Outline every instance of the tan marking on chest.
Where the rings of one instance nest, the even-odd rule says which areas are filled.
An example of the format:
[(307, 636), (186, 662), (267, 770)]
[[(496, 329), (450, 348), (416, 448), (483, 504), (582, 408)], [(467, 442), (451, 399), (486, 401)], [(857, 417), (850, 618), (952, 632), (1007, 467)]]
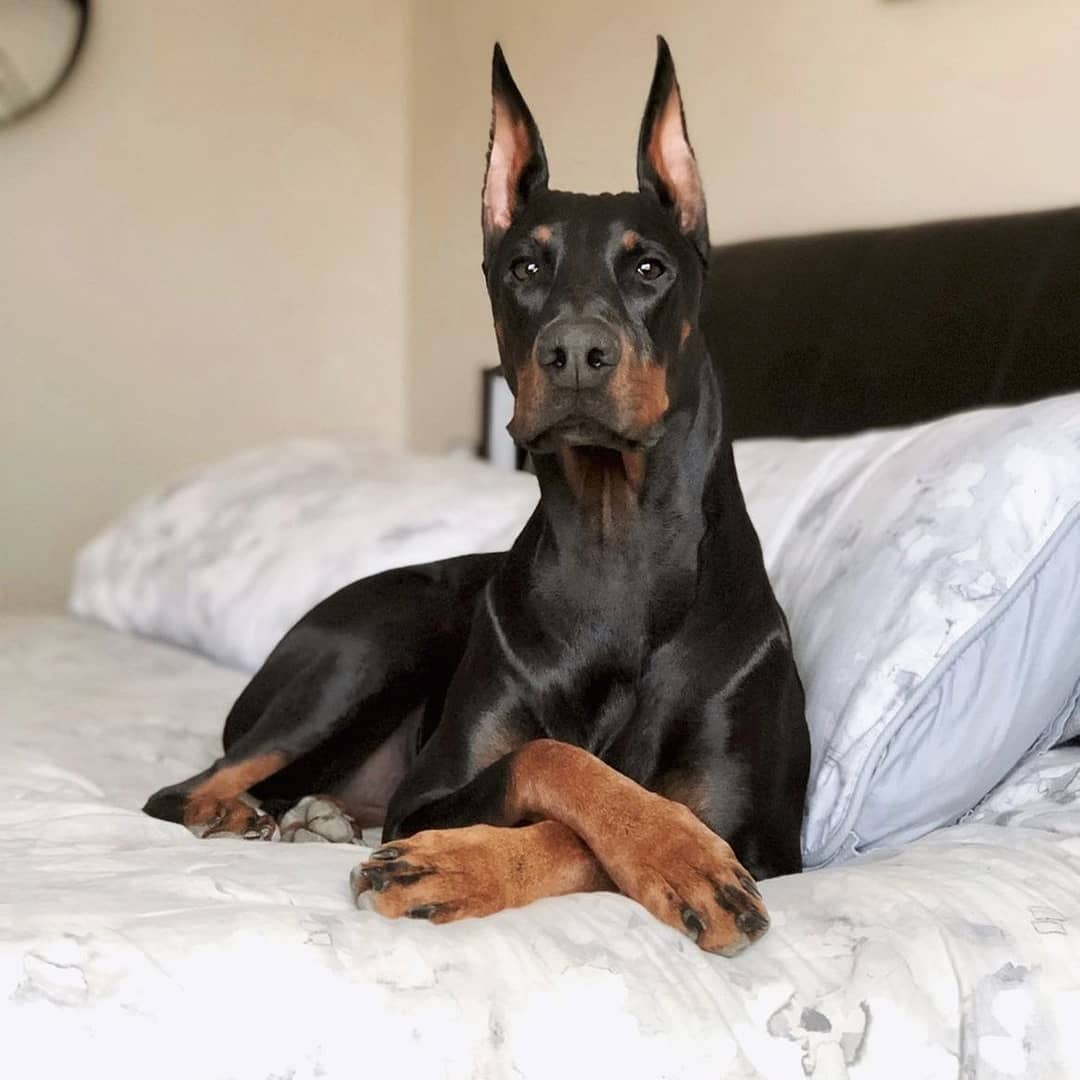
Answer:
[(612, 536), (617, 529), (624, 528), (636, 513), (638, 507), (637, 496), (643, 477), (643, 455), (626, 454), (600, 447), (563, 446), (557, 451), (564, 475), (577, 503), (602, 537)]

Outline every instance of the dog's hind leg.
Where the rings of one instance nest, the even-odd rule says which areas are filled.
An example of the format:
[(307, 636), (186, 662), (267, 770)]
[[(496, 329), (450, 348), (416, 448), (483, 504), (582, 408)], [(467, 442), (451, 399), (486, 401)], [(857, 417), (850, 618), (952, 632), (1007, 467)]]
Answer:
[(440, 701), (464, 648), (476, 598), (504, 556), (495, 554), (470, 556), (386, 572), (349, 585), (318, 605), (289, 631), (235, 702), (224, 727), (224, 755), (202, 773), (154, 793), (143, 808), (151, 816), (183, 823), (201, 835), (229, 834), (265, 838), (276, 835), (276, 822), (253, 804), (252, 795), (281, 810), (314, 793), (356, 792), (351, 780), (383, 745), (397, 737), (403, 751), (411, 751), (408, 737), (419, 737), (426, 705)]

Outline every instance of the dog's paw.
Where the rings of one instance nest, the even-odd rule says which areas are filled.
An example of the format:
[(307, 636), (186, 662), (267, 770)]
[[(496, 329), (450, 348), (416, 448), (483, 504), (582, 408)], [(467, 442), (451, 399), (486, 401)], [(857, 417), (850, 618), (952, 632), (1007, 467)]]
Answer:
[(354, 901), (370, 891), (375, 909), (384, 916), (418, 918), (440, 923), (491, 914), (520, 901), (509, 896), (506, 887), (504, 847), (498, 834), (512, 831), (486, 826), (474, 826), (447, 830), (432, 830), (379, 847), (349, 875)]
[(188, 809), (185, 815), (184, 823), (193, 834), (204, 839), (216, 839), (229, 837), (253, 840), (270, 841), (278, 839), (280, 834), (276, 820), (242, 797), (218, 800), (204, 800)]
[(332, 797), (321, 795), (310, 795), (303, 798), (280, 818), (281, 840), (287, 842), (309, 842), (354, 843), (359, 840), (359, 831), (354, 820), (345, 810), (341, 803)]
[(729, 844), (704, 825), (687, 807), (658, 796), (649, 796), (651, 804), (636, 828), (604, 845), (601, 862), (621, 890), (647, 908), (655, 917), (688, 935), (705, 951), (733, 957), (763, 935), (769, 926), (769, 918), (756, 883), (735, 856)]

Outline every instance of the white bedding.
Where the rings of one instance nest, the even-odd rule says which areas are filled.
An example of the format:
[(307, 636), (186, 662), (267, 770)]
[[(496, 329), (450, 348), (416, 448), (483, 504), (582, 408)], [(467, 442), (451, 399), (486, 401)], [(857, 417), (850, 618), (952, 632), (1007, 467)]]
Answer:
[(1080, 1045), (1080, 749), (1062, 749), (1029, 762), (964, 824), (940, 831), (899, 851), (880, 851), (845, 865), (764, 884), (774, 926), (760, 943), (735, 960), (708, 957), (621, 896), (595, 895), (546, 900), (526, 909), (440, 928), (353, 909), (345, 883), (361, 847), (200, 840), (137, 812), (146, 794), (201, 767), (216, 753), (223, 714), (246, 677), (173, 649), (62, 618), (0, 616), (0, 1074), (21, 1080), (74, 1076), (126, 1078), (504, 1077), (552, 1078), (893, 1077), (1061, 1078), (1078, 1068)]

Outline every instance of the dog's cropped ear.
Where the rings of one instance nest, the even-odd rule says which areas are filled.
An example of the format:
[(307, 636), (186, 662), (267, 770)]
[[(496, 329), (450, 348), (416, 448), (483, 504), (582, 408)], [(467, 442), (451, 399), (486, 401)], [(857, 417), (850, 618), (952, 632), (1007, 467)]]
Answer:
[(482, 218), (485, 260), (531, 195), (547, 189), (549, 175), (545, 152), (534, 120), (512, 77), (500, 46), (495, 44), (492, 67), (492, 116), (489, 147), (482, 199)]
[(680, 231), (690, 239), (704, 260), (708, 259), (709, 247), (705, 200), (694, 153), (687, 135), (682, 100), (670, 51), (663, 37), (658, 37), (657, 62), (639, 136), (637, 169), (640, 192), (654, 196), (674, 213)]

